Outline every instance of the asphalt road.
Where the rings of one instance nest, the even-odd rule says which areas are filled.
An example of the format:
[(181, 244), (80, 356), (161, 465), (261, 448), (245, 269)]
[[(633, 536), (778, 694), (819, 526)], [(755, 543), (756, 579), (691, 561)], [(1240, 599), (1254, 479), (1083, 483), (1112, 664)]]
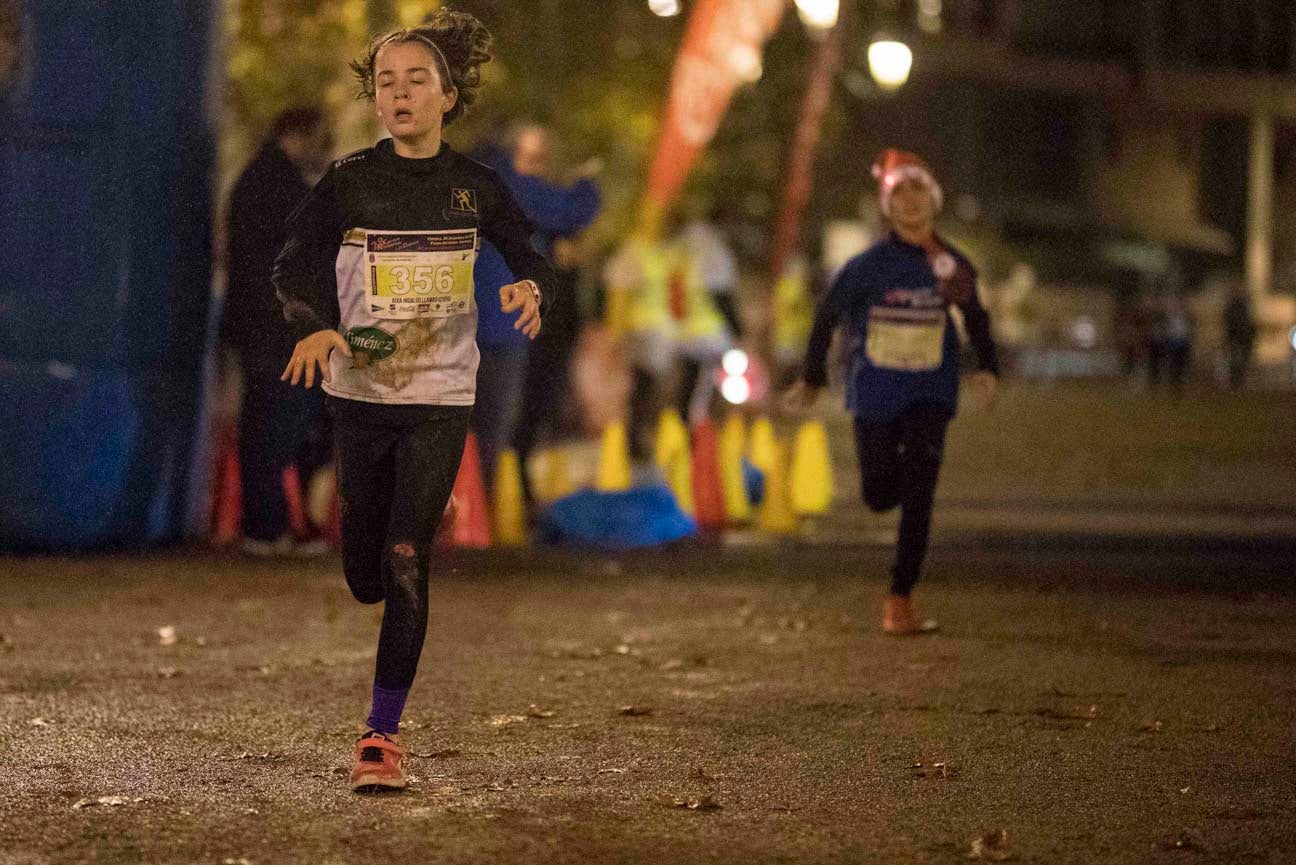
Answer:
[(366, 798), (348, 792), (344, 777), (366, 707), (378, 612), (350, 600), (335, 561), (269, 563), (200, 552), (107, 557), (0, 559), (0, 865), (75, 862), (126, 863), (661, 863), (665, 862), (960, 863), (971, 857), (1033, 863), (1291, 863), (1296, 857), (1296, 601), (1292, 545), (1283, 539), (1096, 543), (1081, 537), (986, 538), (942, 534), (917, 599), (946, 626), (939, 636), (894, 640), (877, 631), (888, 549), (872, 545), (696, 546), (637, 556), (544, 552), (456, 554), (445, 561), (433, 594), (433, 624), (406, 719), (415, 785), (403, 794)]

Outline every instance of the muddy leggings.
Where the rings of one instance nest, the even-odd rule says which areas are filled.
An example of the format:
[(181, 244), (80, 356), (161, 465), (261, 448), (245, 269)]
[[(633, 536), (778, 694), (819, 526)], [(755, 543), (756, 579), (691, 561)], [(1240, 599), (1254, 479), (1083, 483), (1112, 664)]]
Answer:
[(883, 423), (863, 423), (857, 418), (855, 422), (855, 436), (864, 503), (874, 511), (886, 511), (898, 506), (902, 509), (890, 592), (907, 597), (918, 580), (927, 548), (934, 498), (943, 452), (946, 429), (950, 418), (948, 408), (935, 402), (921, 402), (909, 407), (896, 419)]
[(354, 598), (365, 604), (385, 602), (377, 652), (375, 684), (385, 689), (407, 689), (413, 683), (426, 632), (428, 616), (428, 582), (434, 535), (454, 483), (463, 451), (471, 407), (372, 404), (330, 397), (329, 406), (334, 417), (344, 574)]

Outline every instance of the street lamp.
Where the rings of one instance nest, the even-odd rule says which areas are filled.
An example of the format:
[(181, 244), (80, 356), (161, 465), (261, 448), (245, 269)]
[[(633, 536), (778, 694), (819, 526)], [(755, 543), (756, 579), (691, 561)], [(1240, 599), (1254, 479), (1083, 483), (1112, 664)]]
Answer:
[(651, 12), (660, 17), (672, 17), (678, 14), (681, 10), (680, 3), (676, 0), (648, 0), (648, 6)]
[(796, 0), (798, 15), (805, 26), (814, 30), (829, 30), (836, 24), (839, 11), (839, 0)]
[(869, 46), (867, 54), (870, 73), (878, 85), (885, 90), (896, 90), (907, 82), (912, 65), (912, 52), (906, 44), (879, 33)]

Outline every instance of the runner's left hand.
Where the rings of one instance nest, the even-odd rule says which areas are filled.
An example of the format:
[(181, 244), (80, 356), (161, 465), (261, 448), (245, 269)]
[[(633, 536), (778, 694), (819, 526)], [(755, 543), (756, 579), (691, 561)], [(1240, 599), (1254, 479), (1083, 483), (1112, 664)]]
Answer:
[(535, 339), (541, 329), (541, 320), (538, 303), (530, 285), (525, 281), (503, 285), (500, 289), (501, 310), (505, 313), (521, 310), (514, 327), (519, 329), (531, 339)]

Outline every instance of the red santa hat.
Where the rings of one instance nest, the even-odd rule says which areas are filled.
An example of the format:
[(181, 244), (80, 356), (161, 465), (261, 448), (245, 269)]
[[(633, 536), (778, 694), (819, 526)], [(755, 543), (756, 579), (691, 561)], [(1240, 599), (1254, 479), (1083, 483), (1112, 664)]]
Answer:
[(936, 211), (941, 209), (943, 202), (943, 193), (928, 165), (918, 155), (896, 149), (886, 149), (878, 156), (870, 171), (879, 183), (880, 206), (883, 214), (889, 215), (891, 195), (897, 185), (905, 180), (912, 179), (917, 180), (926, 186), (933, 198)]

